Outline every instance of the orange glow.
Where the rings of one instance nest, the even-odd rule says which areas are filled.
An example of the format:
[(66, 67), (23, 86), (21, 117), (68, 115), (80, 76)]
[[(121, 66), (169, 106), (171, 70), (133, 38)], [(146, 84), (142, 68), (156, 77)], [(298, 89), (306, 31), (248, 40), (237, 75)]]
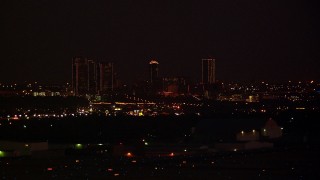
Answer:
[(159, 64), (158, 61), (154, 60), (151, 60), (149, 64)]
[(128, 157), (132, 157), (132, 154), (133, 153), (129, 152), (125, 155)]
[(169, 156), (173, 157), (174, 155), (173, 151), (172, 154), (171, 152)]

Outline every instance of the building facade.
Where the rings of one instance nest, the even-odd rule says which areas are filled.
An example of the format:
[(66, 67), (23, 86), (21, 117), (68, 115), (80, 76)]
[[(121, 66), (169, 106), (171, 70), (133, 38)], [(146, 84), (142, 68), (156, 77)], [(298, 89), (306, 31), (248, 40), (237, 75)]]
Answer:
[(114, 78), (113, 63), (109, 62), (99, 62), (98, 71), (99, 69), (98, 78), (98, 84), (97, 82), (98, 90), (99, 94), (102, 93), (110, 91), (113, 91), (114, 85)]
[(184, 77), (163, 77), (162, 80), (163, 90), (163, 94), (166, 96), (178, 96), (180, 95), (189, 93), (189, 87), (188, 89), (189, 83), (190, 83), (188, 79)]
[(109, 62), (98, 62), (94, 60), (86, 58), (80, 57), (73, 57), (72, 60), (72, 90), (74, 95), (98, 94), (107, 92), (113, 90), (114, 86), (114, 78), (113, 63)]
[(154, 60), (152, 60), (149, 62), (150, 70), (150, 82), (153, 83), (157, 81), (158, 77), (159, 65), (158, 61)]
[(88, 80), (89, 82), (88, 73), (88, 60), (84, 58), (80, 57), (74, 57), (72, 60), (72, 85), (73, 93), (76, 95), (84, 94), (88, 93)]
[(202, 59), (202, 84), (208, 84), (206, 85), (214, 84), (216, 80), (215, 73), (215, 59), (213, 58), (209, 58), (205, 59)]

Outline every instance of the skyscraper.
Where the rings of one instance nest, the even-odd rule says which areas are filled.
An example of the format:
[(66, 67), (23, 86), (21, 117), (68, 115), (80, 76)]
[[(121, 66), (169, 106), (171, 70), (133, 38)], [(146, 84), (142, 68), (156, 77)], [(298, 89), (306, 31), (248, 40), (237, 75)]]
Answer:
[(158, 67), (159, 63), (155, 60), (151, 60), (149, 63), (150, 67), (150, 80), (151, 84), (156, 82), (156, 81), (158, 77), (158, 73), (159, 69)]
[(97, 84), (97, 63), (93, 60), (89, 60), (87, 61), (88, 75), (88, 93), (91, 94), (95, 94), (97, 91), (96, 82)]
[(95, 60), (79, 57), (74, 57), (72, 60), (72, 85), (73, 93), (76, 95), (94, 94), (99, 93), (103, 93), (108, 91), (112, 91), (114, 87), (114, 78), (113, 63), (107, 62), (101, 62), (97, 63)]
[(202, 59), (202, 84), (211, 84), (215, 83), (215, 59), (213, 58), (208, 58), (206, 59)]
[(98, 69), (97, 80), (98, 78), (98, 89), (99, 93), (103, 93), (108, 91), (112, 91), (114, 87), (114, 78), (113, 63), (109, 62), (99, 62)]
[(75, 95), (79, 95), (86, 94), (88, 91), (88, 80), (88, 63), (87, 59), (80, 57), (74, 57), (72, 60), (72, 86), (73, 92)]

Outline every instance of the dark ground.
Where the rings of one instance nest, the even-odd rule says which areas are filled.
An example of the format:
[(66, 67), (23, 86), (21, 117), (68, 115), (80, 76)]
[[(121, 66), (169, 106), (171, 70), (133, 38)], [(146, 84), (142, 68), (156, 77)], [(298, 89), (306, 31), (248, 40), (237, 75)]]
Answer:
[(0, 174), (3, 179), (114, 179), (162, 179), (166, 178), (173, 179), (258, 179), (320, 179), (319, 164), (319, 148), (306, 148), (279, 148), (239, 152), (222, 152), (211, 154), (197, 154), (184, 156), (164, 157), (104, 157), (92, 156), (72, 157), (63, 155), (63, 151), (53, 151), (28, 157), (12, 158), (6, 158), (0, 159)]

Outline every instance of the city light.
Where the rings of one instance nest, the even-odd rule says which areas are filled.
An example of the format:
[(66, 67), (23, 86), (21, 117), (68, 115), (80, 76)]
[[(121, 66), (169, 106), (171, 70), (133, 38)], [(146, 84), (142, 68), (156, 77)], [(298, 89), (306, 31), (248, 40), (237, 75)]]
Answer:
[(152, 60), (148, 63), (151, 64), (159, 64), (158, 61), (154, 60)]
[(6, 156), (5, 152), (0, 150), (0, 157), (5, 157)]
[(83, 147), (83, 145), (81, 144), (76, 144), (75, 147), (77, 149), (82, 149)]
[(319, 177), (319, 156), (320, 82), (320, 52), (319, 9), (316, 2), (249, 1), (250, 3), (238, 1), (174, 2), (155, 1), (147, 2), (131, 1), (127, 3), (116, 1), (69, 2), (35, 1), (22, 2), (4, 1), (1, 21), (4, 39), (0, 77), (0, 170), (2, 179), (110, 179), (114, 178), (135, 179), (311, 179)]

